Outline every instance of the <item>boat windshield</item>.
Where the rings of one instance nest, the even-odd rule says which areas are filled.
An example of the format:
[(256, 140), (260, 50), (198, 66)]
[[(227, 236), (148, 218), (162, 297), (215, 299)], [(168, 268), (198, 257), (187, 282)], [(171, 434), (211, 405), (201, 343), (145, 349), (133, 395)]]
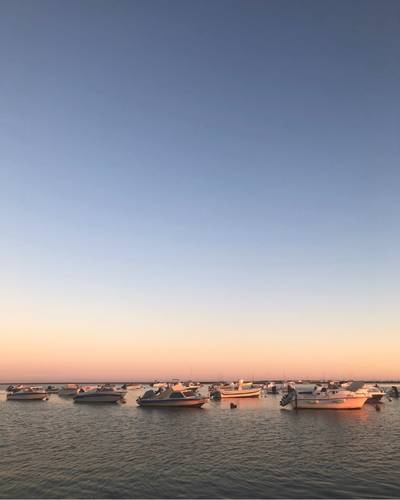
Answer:
[(191, 390), (187, 390), (183, 392), (184, 396), (187, 397), (194, 397), (195, 395), (195, 393)]
[(172, 394), (171, 392), (170, 398), (176, 399), (183, 398), (185, 397), (183, 393), (181, 392), (173, 392)]

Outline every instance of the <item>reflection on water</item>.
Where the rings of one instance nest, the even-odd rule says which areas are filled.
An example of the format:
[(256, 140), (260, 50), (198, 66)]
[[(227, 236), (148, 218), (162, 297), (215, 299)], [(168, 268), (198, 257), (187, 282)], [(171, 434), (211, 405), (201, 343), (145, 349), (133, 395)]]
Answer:
[(247, 498), (252, 497), (308, 498), (325, 497), (398, 497), (400, 490), (400, 401), (385, 402), (380, 412), (368, 405), (359, 411), (281, 411), (278, 396), (269, 395), (263, 399), (235, 400), (238, 408), (230, 410), (230, 401), (211, 402), (202, 409), (145, 409), (136, 407), (135, 400), (141, 391), (129, 391), (127, 405), (75, 405), (71, 400), (52, 395), (48, 402), (5, 402), (5, 392), (0, 392), (0, 497), (88, 498), (215, 497)]

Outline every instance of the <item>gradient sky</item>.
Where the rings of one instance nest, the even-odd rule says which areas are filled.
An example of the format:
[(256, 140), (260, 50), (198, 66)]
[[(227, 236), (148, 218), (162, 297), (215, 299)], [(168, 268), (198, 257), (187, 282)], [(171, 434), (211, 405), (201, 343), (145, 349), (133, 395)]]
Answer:
[(0, 8), (0, 380), (219, 378), (343, 377), (400, 378), (400, 155), (400, 3), (396, 1), (146, 1), (2, 0)]

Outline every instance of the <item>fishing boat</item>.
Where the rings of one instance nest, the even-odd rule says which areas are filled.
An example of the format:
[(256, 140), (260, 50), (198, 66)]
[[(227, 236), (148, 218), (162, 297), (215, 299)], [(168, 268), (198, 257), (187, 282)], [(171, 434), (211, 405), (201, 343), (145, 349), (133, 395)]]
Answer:
[(80, 388), (78, 393), (74, 397), (74, 402), (79, 403), (117, 403), (123, 401), (123, 395), (117, 390), (111, 387), (103, 386), (88, 386)]
[(143, 396), (142, 396), (137, 399), (137, 404), (141, 407), (185, 407), (198, 408), (204, 405), (208, 401), (208, 397), (204, 397), (194, 391), (185, 389), (179, 390), (171, 386), (172, 387), (162, 388), (157, 391), (151, 390), (146, 391)]
[(261, 393), (261, 386), (256, 386), (251, 382), (244, 382), (243, 380), (239, 380), (239, 382), (225, 385), (219, 387), (212, 391), (210, 395), (213, 399), (240, 398), (256, 398), (260, 397)]
[(341, 388), (331, 388), (324, 386), (315, 386), (313, 391), (300, 391), (292, 390), (283, 396), (280, 402), (282, 407), (288, 406), (294, 409), (315, 409), (336, 410), (347, 409), (352, 410), (362, 408), (368, 398), (368, 392), (362, 389), (365, 383), (361, 382), (353, 382), (347, 389)]
[(48, 393), (41, 387), (35, 386), (23, 386), (10, 391), (7, 394), (6, 399), (12, 401), (41, 401), (49, 399)]
[(79, 387), (77, 384), (68, 384), (64, 386), (62, 386), (59, 390), (58, 395), (62, 397), (73, 397), (78, 393)]

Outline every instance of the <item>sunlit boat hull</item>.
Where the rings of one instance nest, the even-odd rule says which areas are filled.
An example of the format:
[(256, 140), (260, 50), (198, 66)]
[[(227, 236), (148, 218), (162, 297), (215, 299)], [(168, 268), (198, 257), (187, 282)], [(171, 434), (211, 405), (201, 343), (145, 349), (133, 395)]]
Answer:
[(236, 389), (231, 390), (227, 389), (219, 389), (216, 394), (217, 399), (219, 396), (221, 399), (232, 398), (259, 398), (261, 394), (261, 388), (251, 389), (240, 389), (236, 390)]
[(199, 408), (205, 404), (208, 400), (208, 398), (186, 399), (178, 400), (180, 399), (147, 399), (149, 400), (139, 398), (136, 403), (141, 407), (171, 408), (186, 407), (195, 408)]
[(367, 400), (367, 397), (345, 397), (337, 398), (307, 397), (296, 396), (290, 402), (290, 406), (294, 409), (311, 409), (334, 410), (352, 410), (361, 409)]

